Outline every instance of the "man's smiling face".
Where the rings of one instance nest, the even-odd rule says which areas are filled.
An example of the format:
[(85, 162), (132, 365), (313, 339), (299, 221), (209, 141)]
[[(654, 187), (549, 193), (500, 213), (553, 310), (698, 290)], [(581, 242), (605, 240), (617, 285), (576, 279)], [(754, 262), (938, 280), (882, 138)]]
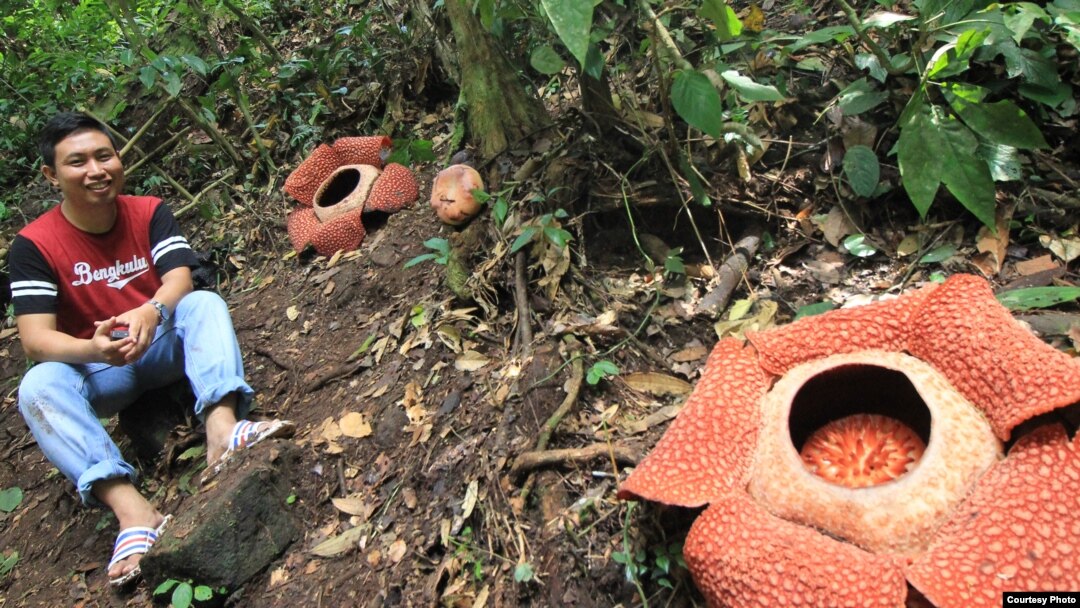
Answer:
[(84, 129), (73, 132), (55, 145), (55, 167), (43, 166), (43, 173), (49, 181), (60, 188), (65, 203), (81, 208), (91, 208), (101, 205), (112, 205), (124, 186), (123, 167), (119, 156), (108, 137), (100, 131), (92, 129)]

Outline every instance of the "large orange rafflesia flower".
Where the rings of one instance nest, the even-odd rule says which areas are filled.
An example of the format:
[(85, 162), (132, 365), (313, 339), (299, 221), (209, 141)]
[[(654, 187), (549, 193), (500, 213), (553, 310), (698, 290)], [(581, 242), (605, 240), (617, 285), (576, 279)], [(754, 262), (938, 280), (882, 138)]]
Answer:
[(311, 244), (320, 255), (331, 255), (337, 250), (351, 251), (357, 249), (366, 235), (365, 215), (372, 212), (395, 213), (415, 201), (420, 192), (412, 172), (403, 165), (392, 163), (383, 166), (383, 160), (390, 150), (392, 141), (386, 136), (342, 137), (330, 145), (324, 144), (317, 147), (286, 179), (284, 190), (302, 205), (287, 216), (288, 235), (294, 248), (298, 253)]
[[(1048, 346), (1020, 326), (994, 298), (985, 280), (961, 274), (888, 302), (832, 312), (748, 336), (749, 345), (731, 337), (716, 344), (698, 384), (682, 412), (652, 452), (620, 487), (619, 496), (690, 507), (708, 505), (691, 527), (684, 550), (687, 565), (710, 606), (775, 607), (903, 606), (906, 601), (926, 601), (940, 608), (1000, 607), (1003, 591), (1080, 591), (1080, 434), (1072, 439), (1055, 417), (1063, 408), (1080, 403), (1080, 361)], [(1012, 438), (1018, 424), (1031, 431)], [(1005, 456), (1002, 442), (1015, 441)]]

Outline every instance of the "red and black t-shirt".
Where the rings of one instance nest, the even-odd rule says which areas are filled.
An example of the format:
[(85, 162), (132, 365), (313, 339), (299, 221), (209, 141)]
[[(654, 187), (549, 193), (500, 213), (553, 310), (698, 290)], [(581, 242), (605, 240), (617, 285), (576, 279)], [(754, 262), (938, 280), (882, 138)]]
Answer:
[(159, 198), (121, 195), (117, 199), (117, 220), (111, 230), (102, 234), (87, 233), (75, 227), (63, 215), (59, 206), (47, 212), (20, 231), (12, 243), (9, 260), (12, 297), (15, 315), (45, 313), (57, 314), (57, 330), (79, 338), (90, 338), (94, 332), (94, 321), (103, 320), (139, 306), (152, 298), (162, 283), (160, 277), (174, 268), (197, 265), (197, 261), (169, 208)]

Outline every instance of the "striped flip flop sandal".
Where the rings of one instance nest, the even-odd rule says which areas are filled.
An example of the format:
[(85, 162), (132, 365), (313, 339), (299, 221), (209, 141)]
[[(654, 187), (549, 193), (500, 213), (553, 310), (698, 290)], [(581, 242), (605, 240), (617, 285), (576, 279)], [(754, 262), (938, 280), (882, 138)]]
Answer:
[[(130, 527), (120, 531), (115, 542), (112, 557), (107, 568), (111, 569), (116, 563), (135, 555), (141, 555), (147, 553), (160, 537), (172, 517), (168, 515), (158, 527), (154, 528), (142, 526)], [(141, 577), (141, 567), (137, 564), (132, 570), (125, 574), (109, 580), (110, 586), (121, 587)]]
[(205, 472), (200, 481), (204, 485), (224, 469), (233, 455), (238, 451), (249, 448), (266, 439), (290, 437), (295, 433), (295, 424), (290, 420), (276, 420), (258, 421), (241, 420), (237, 422), (232, 431), (228, 448), (218, 461)]

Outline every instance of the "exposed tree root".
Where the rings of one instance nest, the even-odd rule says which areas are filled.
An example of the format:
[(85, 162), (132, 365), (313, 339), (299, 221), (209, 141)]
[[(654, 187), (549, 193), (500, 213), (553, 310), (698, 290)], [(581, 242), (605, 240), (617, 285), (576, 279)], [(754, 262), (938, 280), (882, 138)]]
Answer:
[(516, 477), (536, 469), (568, 464), (578, 464), (587, 462), (600, 457), (609, 457), (616, 463), (626, 465), (635, 465), (641, 460), (641, 455), (635, 450), (626, 446), (617, 446), (604, 443), (598, 443), (579, 448), (557, 449), (525, 452), (517, 457), (514, 461), (511, 468), (511, 476)]

